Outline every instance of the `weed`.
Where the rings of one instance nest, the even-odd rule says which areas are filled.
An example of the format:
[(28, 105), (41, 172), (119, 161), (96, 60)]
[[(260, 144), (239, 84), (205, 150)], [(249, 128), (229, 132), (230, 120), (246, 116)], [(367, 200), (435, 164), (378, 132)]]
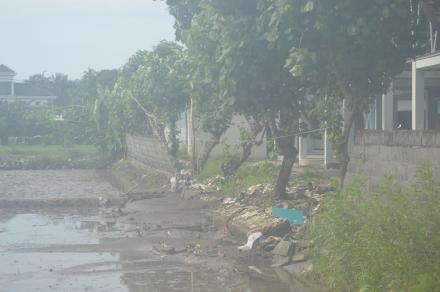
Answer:
[(365, 192), (362, 178), (356, 178), (337, 196), (330, 199), (324, 212), (315, 219), (312, 228), (312, 235), (314, 239), (313, 257), (314, 267), (313, 276), (334, 291), (440, 291), (440, 214), (437, 209), (440, 204), (440, 187), (433, 179), (430, 168), (425, 165), (420, 168), (416, 182), (410, 187), (404, 188), (389, 176), (385, 177), (376, 191)]

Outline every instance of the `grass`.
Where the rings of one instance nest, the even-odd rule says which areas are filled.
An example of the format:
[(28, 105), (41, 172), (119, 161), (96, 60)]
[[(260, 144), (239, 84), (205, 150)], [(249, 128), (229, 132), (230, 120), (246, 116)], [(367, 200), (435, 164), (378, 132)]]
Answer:
[[(253, 163), (249, 162), (244, 164), (237, 170), (235, 174), (227, 178), (222, 184), (215, 186), (217, 190), (227, 196), (235, 196), (239, 194), (239, 192), (247, 189), (251, 186), (259, 184), (274, 184), (275, 181), (279, 172), (279, 166), (278, 166), (271, 162), (265, 162)], [(217, 176), (223, 176), (221, 169), (222, 160), (218, 159), (210, 159), (205, 167), (200, 174), (198, 178), (205, 179)]]
[(6, 146), (0, 147), (0, 169), (53, 169), (76, 168), (80, 169), (89, 168), (102, 168), (106, 163), (106, 159), (100, 153), (98, 148), (92, 145), (73, 145), (66, 147), (62, 145), (18, 145), (16, 146)]
[(220, 159), (210, 158), (203, 169), (202, 170), (199, 175), (199, 178), (204, 179), (206, 179), (212, 177), (219, 176), (217, 175), (223, 176), (223, 173), (221, 167), (223, 160)]
[(95, 154), (98, 152), (98, 148), (93, 145), (73, 145), (64, 147), (63, 145), (16, 145), (12, 146), (0, 146), (0, 156), (11, 155), (36, 156), (34, 155), (51, 155), (55, 156), (59, 155), (63, 155), (66, 153)]
[(326, 210), (315, 219), (312, 228), (314, 246), (312, 250), (314, 271), (311, 275), (332, 291), (394, 291), (435, 292), (440, 291), (440, 214), (437, 209), (440, 204), (440, 183), (434, 181), (430, 167), (422, 166), (412, 186), (402, 186), (387, 176), (375, 191), (365, 191), (362, 178), (355, 179), (341, 192), (326, 203)]

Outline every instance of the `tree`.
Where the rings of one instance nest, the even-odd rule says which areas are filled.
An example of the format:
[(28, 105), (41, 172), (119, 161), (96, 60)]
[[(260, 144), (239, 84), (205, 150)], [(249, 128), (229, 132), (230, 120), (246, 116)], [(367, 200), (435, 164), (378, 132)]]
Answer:
[[(297, 152), (294, 145), (295, 135), (298, 131), (299, 127), (298, 121), (301, 114), (301, 100), (306, 96), (302, 79), (293, 77), (284, 67), (285, 61), (289, 54), (290, 48), (282, 42), (272, 45), (265, 37), (266, 33), (264, 24), (266, 20), (261, 13), (260, 7), (261, 3), (254, 1), (242, 0), (238, 1), (200, 0), (197, 8), (190, 9), (191, 13), (180, 13), (181, 5), (173, 1), (168, 1), (171, 11), (177, 18), (177, 27), (184, 43), (188, 45), (189, 52), (195, 46), (185, 39), (185, 33), (197, 26), (211, 40), (220, 56), (214, 60), (219, 68), (220, 96), (233, 97), (233, 108), (235, 113), (249, 117), (258, 122), (269, 127), (284, 158), (275, 189), (276, 195), (284, 195), (296, 157)], [(205, 43), (199, 43), (199, 51), (205, 51), (206, 56), (212, 49), (209, 45), (204, 47)], [(185, 15), (183, 21), (178, 17)]]
[[(416, 8), (410, 6), (410, 2), (403, 0), (391, 1), (376, 0), (372, 1), (352, 0), (272, 0), (265, 10), (271, 17), (272, 38), (290, 40), (292, 49), (285, 65), (294, 76), (317, 81), (312, 91), (323, 102), (319, 112), (323, 119), (324, 125), (329, 128), (332, 140), (341, 159), (341, 179), (344, 180), (349, 160), (348, 147), (348, 140), (355, 120), (360, 118), (367, 112), (374, 97), (387, 92), (394, 76), (403, 71), (406, 60), (414, 55), (417, 49), (412, 32), (418, 31), (413, 20), (413, 13)], [(345, 115), (341, 128), (341, 118), (333, 117), (342, 115), (340, 110), (334, 111), (335, 105), (341, 105), (344, 99)], [(301, 41), (298, 43), (298, 31)]]
[(116, 93), (125, 98), (131, 100), (131, 105), (143, 112), (145, 120), (147, 124), (145, 128), (151, 130), (168, 150), (169, 154), (176, 158), (179, 145), (177, 123), (186, 106), (188, 99), (182, 75), (182, 47), (173, 42), (161, 41), (151, 52), (147, 51), (141, 51), (135, 54), (123, 68), (115, 89)]

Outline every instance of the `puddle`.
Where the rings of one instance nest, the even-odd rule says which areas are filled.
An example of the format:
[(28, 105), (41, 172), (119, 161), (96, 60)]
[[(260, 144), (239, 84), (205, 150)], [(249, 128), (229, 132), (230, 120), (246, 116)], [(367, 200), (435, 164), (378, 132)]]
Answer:
[(81, 217), (77, 216), (47, 216), (35, 214), (22, 214), (16, 216), (4, 223), (0, 223), (0, 248), (31, 248), (40, 245), (82, 244), (95, 244), (99, 243), (99, 238), (93, 231), (94, 226), (81, 221)]

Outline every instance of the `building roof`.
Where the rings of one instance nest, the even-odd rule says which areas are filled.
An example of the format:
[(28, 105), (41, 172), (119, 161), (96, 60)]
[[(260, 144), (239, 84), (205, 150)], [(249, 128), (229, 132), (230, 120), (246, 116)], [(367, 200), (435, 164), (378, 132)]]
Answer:
[(47, 90), (28, 83), (15, 83), (15, 95), (18, 96), (30, 96), (34, 97), (43, 96), (45, 97), (54, 96), (54, 94)]
[(11, 69), (5, 65), (4, 64), (0, 64), (0, 73), (6, 73), (15, 74), (15, 72)]

